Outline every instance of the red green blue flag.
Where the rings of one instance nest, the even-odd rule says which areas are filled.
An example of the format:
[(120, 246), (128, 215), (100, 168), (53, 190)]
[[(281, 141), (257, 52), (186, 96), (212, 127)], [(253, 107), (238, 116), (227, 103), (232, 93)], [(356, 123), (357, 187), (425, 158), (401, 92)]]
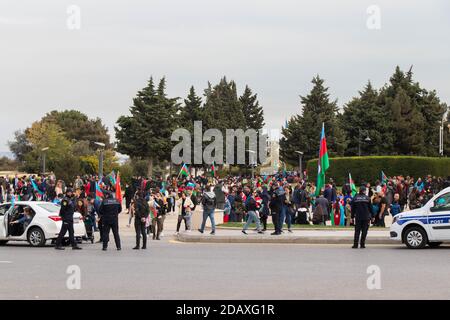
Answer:
[(180, 177), (180, 175), (183, 176), (189, 176), (188, 168), (186, 164), (184, 163), (180, 170), (179, 175)]
[(316, 190), (316, 195), (317, 197), (320, 193), (321, 189), (325, 186), (325, 172), (328, 170), (329, 166), (329, 161), (327, 147), (326, 139), (325, 135), (324, 122), (322, 125), (322, 130), (321, 135), (319, 152), (318, 167), (317, 183)]

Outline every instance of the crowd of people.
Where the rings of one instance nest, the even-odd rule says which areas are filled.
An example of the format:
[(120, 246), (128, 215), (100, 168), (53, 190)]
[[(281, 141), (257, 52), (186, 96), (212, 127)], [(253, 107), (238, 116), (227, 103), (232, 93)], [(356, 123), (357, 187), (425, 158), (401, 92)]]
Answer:
[[(94, 175), (79, 177), (70, 182), (58, 180), (54, 174), (6, 177), (0, 177), (0, 202), (29, 201), (48, 201), (64, 206), (68, 199), (74, 203), (74, 210), (83, 215), (88, 239), (94, 241), (93, 233), (100, 230), (100, 241), (106, 246), (101, 218), (103, 205), (108, 198), (114, 198), (121, 205), (123, 201), (129, 218), (127, 227), (131, 227), (133, 219), (136, 232), (136, 249), (145, 249), (147, 244), (147, 236), (151, 234), (153, 240), (160, 240), (163, 233), (166, 214), (178, 214), (176, 233), (178, 233), (183, 223), (185, 231), (190, 232), (192, 212), (200, 205), (203, 213), (202, 223), (198, 231), (204, 233), (207, 219), (211, 219), (211, 235), (216, 233), (216, 222), (214, 218), (216, 209), (223, 209), (223, 223), (243, 223), (242, 233), (246, 234), (252, 224), (256, 224), (255, 232), (262, 233), (268, 230), (269, 216), (273, 226), (272, 235), (279, 235), (286, 231), (291, 232), (294, 224), (305, 224), (326, 225), (329, 220), (332, 225), (349, 226), (354, 224), (352, 217), (352, 201), (356, 194), (355, 188), (349, 182), (338, 188), (332, 179), (318, 193), (314, 183), (301, 178), (299, 174), (283, 172), (270, 176), (231, 176), (221, 179), (204, 175), (192, 176), (158, 178), (133, 177), (130, 182), (124, 185), (124, 191), (117, 200), (116, 185), (116, 178), (114, 173), (101, 177)], [(369, 200), (372, 217), (371, 221), (374, 226), (384, 227), (386, 215), (394, 216), (405, 210), (414, 209), (422, 206), (435, 194), (444, 188), (450, 186), (450, 179), (428, 176), (421, 178), (395, 176), (373, 183), (364, 183), (360, 189)], [(114, 234), (118, 233), (115, 226), (111, 225)], [(141, 237), (144, 243), (140, 247)], [(116, 245), (120, 249), (120, 241)], [(118, 213), (123, 210), (120, 206)]]

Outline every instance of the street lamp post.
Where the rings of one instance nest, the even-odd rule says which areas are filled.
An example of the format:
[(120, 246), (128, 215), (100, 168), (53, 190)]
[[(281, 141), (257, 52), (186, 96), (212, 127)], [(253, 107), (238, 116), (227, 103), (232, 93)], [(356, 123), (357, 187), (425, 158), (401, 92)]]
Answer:
[[(357, 129), (359, 130), (358, 133), (358, 156), (361, 156), (361, 142), (362, 138), (361, 140), (362, 131), (361, 129)], [(371, 140), (369, 136), (367, 135), (368, 136), (364, 139), (366, 142), (370, 142)]]
[(302, 161), (303, 152), (299, 151), (295, 151), (299, 156), (299, 165), (300, 179), (303, 179)]
[(42, 155), (42, 173), (45, 174), (46, 170), (46, 151), (49, 150), (49, 147), (46, 147), (41, 149)]
[(97, 146), (101, 147), (99, 157), (99, 177), (102, 177), (103, 175), (103, 169), (104, 153), (104, 149), (106, 145), (104, 143), (98, 142), (94, 142)]

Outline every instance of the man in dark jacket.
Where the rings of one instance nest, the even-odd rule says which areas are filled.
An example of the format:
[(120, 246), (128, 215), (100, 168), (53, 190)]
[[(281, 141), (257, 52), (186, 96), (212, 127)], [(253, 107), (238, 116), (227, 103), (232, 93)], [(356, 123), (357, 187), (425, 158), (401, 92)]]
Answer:
[(59, 215), (62, 220), (62, 226), (56, 242), (55, 250), (64, 250), (64, 247), (62, 247), (62, 242), (63, 238), (67, 231), (69, 232), (69, 237), (71, 245), (73, 250), (79, 250), (83, 248), (78, 247), (75, 241), (74, 236), (73, 217), (75, 210), (75, 200), (73, 196), (73, 190), (69, 188), (66, 191), (66, 196), (62, 199), (60, 211)]
[(207, 189), (208, 191), (204, 192), (201, 202), (203, 207), (203, 218), (202, 222), (201, 227), (198, 231), (203, 234), (208, 217), (210, 218), (212, 230), (210, 234), (215, 236), (215, 222), (214, 215), (215, 209), (217, 205), (217, 200), (215, 194), (212, 190), (212, 186), (208, 186)]
[(98, 212), (99, 216), (102, 221), (102, 226), (103, 230), (102, 233), (103, 247), (103, 251), (106, 251), (108, 246), (110, 229), (112, 229), (117, 250), (121, 250), (121, 245), (119, 233), (118, 214), (122, 211), (122, 207), (119, 201), (114, 198), (114, 194), (108, 191), (105, 191), (106, 197), (100, 205)]
[(355, 227), (354, 244), (352, 248), (358, 248), (358, 242), (361, 248), (365, 248), (365, 242), (367, 235), (370, 222), (373, 217), (373, 215), (370, 197), (365, 194), (366, 190), (366, 186), (361, 186), (359, 192), (353, 199), (351, 203), (351, 220)]
[(147, 242), (146, 225), (146, 219), (149, 217), (150, 209), (148, 204), (145, 200), (144, 196), (142, 192), (138, 192), (135, 204), (134, 218), (135, 220), (136, 242), (136, 246), (132, 249), (136, 250), (140, 249), (140, 238), (142, 233), (143, 240), (143, 244), (142, 249), (146, 249)]

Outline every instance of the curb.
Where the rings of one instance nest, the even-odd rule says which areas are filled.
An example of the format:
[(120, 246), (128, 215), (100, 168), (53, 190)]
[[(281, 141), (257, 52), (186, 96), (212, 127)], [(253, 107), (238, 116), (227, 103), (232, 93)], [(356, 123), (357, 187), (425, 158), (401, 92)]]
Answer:
[[(327, 237), (319, 236), (315, 237), (301, 236), (272, 236), (262, 235), (234, 236), (223, 236), (217, 235), (213, 236), (209, 235), (195, 235), (177, 234), (176, 239), (181, 242), (200, 243), (271, 243), (294, 244), (353, 244), (353, 237)], [(368, 237), (365, 244), (401, 244), (397, 241), (386, 237), (376, 237)]]

